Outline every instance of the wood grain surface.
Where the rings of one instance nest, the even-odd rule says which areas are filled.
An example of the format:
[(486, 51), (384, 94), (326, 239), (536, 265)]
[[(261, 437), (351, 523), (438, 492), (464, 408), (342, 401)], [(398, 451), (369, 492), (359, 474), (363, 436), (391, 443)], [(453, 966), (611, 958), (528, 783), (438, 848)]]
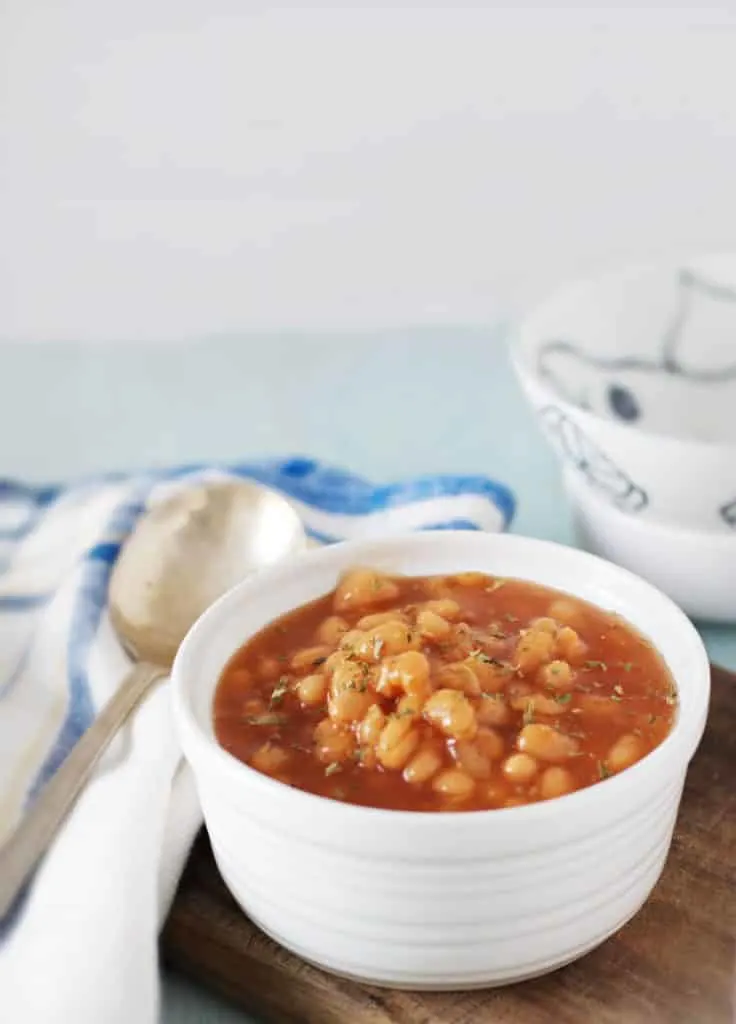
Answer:
[(343, 981), (308, 965), (266, 938), (242, 913), (219, 878), (204, 830), (195, 844), (162, 936), (162, 953), (167, 962), (273, 1024), (553, 1024), (734, 1024), (736, 997), (736, 676), (714, 667), (712, 704), (703, 740), (690, 768), (672, 848), (662, 877), (645, 907), (619, 933), (576, 963), (537, 980), (504, 988), (464, 993), (412, 993), (380, 989)]

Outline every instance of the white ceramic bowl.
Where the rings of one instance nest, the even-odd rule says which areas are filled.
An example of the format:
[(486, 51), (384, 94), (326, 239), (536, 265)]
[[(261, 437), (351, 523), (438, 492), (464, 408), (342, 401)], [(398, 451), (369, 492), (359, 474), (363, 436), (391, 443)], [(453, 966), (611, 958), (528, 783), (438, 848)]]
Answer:
[[(670, 844), (687, 767), (702, 734), (709, 698), (709, 662), (697, 632), (673, 603), (644, 581), (591, 555), (570, 548), (509, 535), (441, 531), (368, 542), (347, 543), (308, 553), (247, 580), (223, 597), (197, 621), (181, 647), (172, 671), (176, 727), (195, 778), (216, 860), (227, 885), (248, 916), (282, 945), (328, 970), (372, 983), (405, 988), (456, 989), (495, 985), (538, 975), (579, 957), (611, 935), (639, 909), (660, 875)], [(358, 563), (411, 575), (475, 570), (529, 579), (573, 593), (627, 617), (659, 648), (674, 676), (681, 697), (677, 721), (667, 740), (634, 767), (597, 785), (553, 801), (513, 809), (458, 813), (411, 813), (362, 808), (314, 796), (277, 782), (243, 765), (217, 745), (211, 720), (213, 695), (220, 672), (234, 651), (269, 620), (333, 588), (340, 572)]]
[(695, 618), (705, 621), (730, 623), (736, 619), (736, 540), (733, 536), (658, 523), (628, 515), (607, 502), (583, 482), (569, 467), (564, 472), (565, 487), (572, 505), (578, 541), (582, 547), (637, 573), (658, 587)]
[[(614, 516), (591, 518), (607, 504), (641, 526), (642, 536), (654, 525), (702, 533), (704, 548), (726, 560), (730, 575), (736, 578), (736, 420), (732, 411), (736, 404), (736, 254), (693, 258), (685, 263), (636, 267), (595, 280), (581, 281), (558, 292), (523, 321), (514, 343), (513, 358), (518, 377), (545, 433), (561, 461), (579, 481), (573, 496), (589, 494), (591, 502), (585, 513), (598, 552), (626, 565), (632, 540), (626, 536), (624, 519)], [(718, 619), (736, 621), (736, 604), (729, 595), (723, 601), (715, 588), (706, 602)], [(650, 534), (664, 558), (675, 562), (680, 553), (666, 529), (658, 538), (653, 529)], [(639, 572), (666, 588), (666, 579), (642, 565)], [(686, 591), (683, 608), (697, 616), (703, 603), (690, 601)], [(621, 527), (607, 532), (611, 522)]]

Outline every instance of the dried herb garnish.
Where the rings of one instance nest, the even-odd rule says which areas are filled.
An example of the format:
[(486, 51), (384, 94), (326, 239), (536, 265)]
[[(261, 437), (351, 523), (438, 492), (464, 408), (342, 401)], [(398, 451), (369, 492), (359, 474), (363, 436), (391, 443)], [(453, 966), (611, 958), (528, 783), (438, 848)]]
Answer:
[(338, 773), (342, 771), (342, 767), (339, 762), (332, 762), (326, 766), (325, 771), (325, 775), (328, 776)]
[(567, 704), (571, 701), (572, 697), (572, 693), (563, 693), (555, 696), (556, 703), (563, 705)]
[(362, 693), (366, 692), (368, 688), (367, 678), (369, 669), (367, 665), (364, 662), (361, 667), (362, 675), (363, 676), (360, 680), (350, 679), (345, 685), (345, 689)]
[(493, 665), (501, 668), (505, 667), (503, 662), (498, 659), (488, 655), (481, 648), (476, 648), (469, 651), (469, 656), (485, 664)]
[(272, 691), (269, 702), (269, 706), (272, 707), (282, 702), (284, 697), (289, 689), (289, 684), (288, 677), (282, 676)]
[(534, 721), (534, 705), (533, 701), (529, 700), (526, 704), (523, 716), (523, 724), (526, 725), (532, 724)]
[(610, 777), (611, 773), (607, 766), (606, 766), (604, 762), (599, 760), (597, 763), (599, 778), (602, 780), (606, 779)]
[(259, 726), (276, 726), (285, 724), (288, 719), (285, 714), (276, 712), (269, 712), (261, 714), (246, 716), (245, 721), (252, 725)]

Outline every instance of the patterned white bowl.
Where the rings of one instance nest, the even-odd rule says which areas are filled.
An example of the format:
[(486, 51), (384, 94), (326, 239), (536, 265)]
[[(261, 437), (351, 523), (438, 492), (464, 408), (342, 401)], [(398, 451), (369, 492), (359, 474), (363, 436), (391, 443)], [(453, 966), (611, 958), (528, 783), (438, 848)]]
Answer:
[[(215, 856), (224, 880), (246, 913), (278, 942), (327, 970), (376, 984), (417, 989), (458, 989), (502, 984), (548, 972), (584, 954), (614, 932), (640, 908), (660, 875), (670, 844), (687, 766), (702, 735), (709, 698), (709, 662), (697, 632), (674, 604), (642, 579), (595, 557), (566, 547), (509, 535), (442, 531), (367, 542), (347, 543), (309, 553), (248, 580), (224, 596), (195, 624), (182, 646), (172, 671), (175, 717), (184, 752), (193, 769)], [(307, 794), (270, 779), (241, 764), (216, 744), (211, 719), (213, 694), (219, 674), (234, 650), (271, 619), (331, 589), (341, 571), (357, 563), (415, 575), (473, 570), (530, 579), (571, 592), (626, 616), (659, 648), (674, 675), (681, 698), (676, 725), (664, 743), (636, 766), (595, 786), (551, 802), (506, 810), (443, 814), (396, 812), (356, 807)]]
[(687, 263), (634, 267), (596, 279), (579, 281), (555, 293), (522, 321), (513, 348), (515, 370), (544, 430), (563, 462), (602, 498), (633, 517), (732, 536), (736, 518), (736, 427), (732, 412), (736, 398), (736, 253), (690, 259)]

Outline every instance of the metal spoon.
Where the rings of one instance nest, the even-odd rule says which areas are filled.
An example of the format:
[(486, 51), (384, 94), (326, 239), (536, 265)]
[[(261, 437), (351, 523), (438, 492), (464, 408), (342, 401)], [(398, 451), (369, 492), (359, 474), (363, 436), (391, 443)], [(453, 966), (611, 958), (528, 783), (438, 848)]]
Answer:
[(111, 576), (108, 599), (110, 619), (124, 648), (138, 662), (66, 758), (0, 852), (0, 920), (4, 917), (51, 842), (101, 756), (129, 714), (160, 678), (167, 675), (179, 646), (190, 626), (214, 600), (250, 573), (307, 547), (306, 535), (296, 511), (278, 494), (251, 482), (215, 481), (181, 490), (155, 506), (143, 516), (122, 549)]

